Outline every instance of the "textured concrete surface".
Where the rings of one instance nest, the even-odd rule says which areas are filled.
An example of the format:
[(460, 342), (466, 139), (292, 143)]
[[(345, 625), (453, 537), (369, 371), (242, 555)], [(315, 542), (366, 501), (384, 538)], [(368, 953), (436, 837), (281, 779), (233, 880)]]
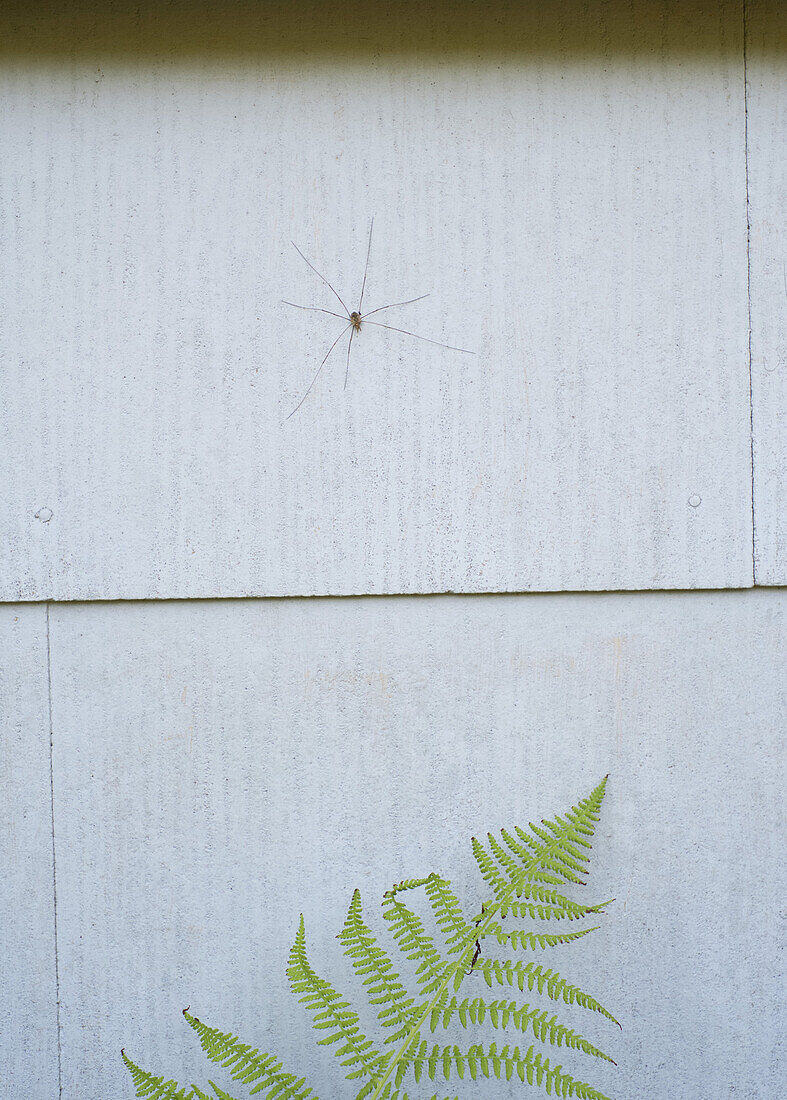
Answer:
[(748, 17), (747, 56), (750, 221), (751, 225), (751, 340), (752, 366), (755, 545), (755, 569), (757, 584), (787, 584), (787, 396), (787, 231), (785, 227), (785, 202), (787, 198), (787, 91), (785, 87), (785, 62), (787, 58), (787, 10), (777, 2), (751, 4)]
[[(133, 1093), (118, 1048), (154, 1069), (203, 1082), (209, 1073), (179, 1013), (184, 1006), (307, 1069), (322, 1098), (346, 1095), (340, 1076), (285, 987), (284, 960), (302, 910), (316, 964), (351, 989), (334, 937), (357, 885), (371, 914), (393, 879), (438, 868), (477, 899), (469, 835), (562, 810), (611, 772), (589, 893), (617, 898), (599, 932), (566, 950), (558, 968), (609, 1003), (626, 1027), (570, 1017), (620, 1063), (604, 1070), (561, 1052), (564, 1064), (621, 1100), (772, 1100), (785, 1078), (784, 924), (786, 591), (580, 594), (594, 588), (740, 587), (786, 583), (785, 478), (784, 17), (775, 1), (680, 4), (657, 0), (521, 4), (500, 0), (237, 4), (230, 0), (90, 6), (8, 0), (0, 12), (0, 301), (0, 600), (144, 598), (151, 602), (0, 605), (0, 1098), (7, 1100), (119, 1100)], [(341, 347), (291, 419), (340, 321), (281, 305), (281, 298), (332, 310), (337, 303), (289, 245), (294, 238), (353, 308), (363, 276), (370, 216), (376, 217), (364, 307), (430, 294), (379, 319), (479, 354), (474, 358), (367, 324), (354, 342), (347, 391)], [(157, 598), (357, 593), (358, 599), (158, 602)], [(365, 593), (573, 590), (573, 594), (363, 598)]]
[(787, 592), (758, 590), (743, 593), (467, 597), (57, 606), (51, 612), (59, 960), (64, 1100), (97, 1100), (130, 1094), (117, 1051), (123, 1045), (150, 1068), (205, 1080), (204, 1064), (179, 1014), (183, 1006), (282, 1054), (309, 1072), (319, 1095), (340, 1095), (330, 1057), (315, 1054), (306, 1017), (287, 992), (283, 969), (299, 912), (304, 911), (316, 962), (343, 975), (334, 938), (355, 885), (375, 912), (382, 890), (401, 877), (439, 870), (477, 888), (469, 854), (469, 835), (565, 809), (608, 771), (611, 777), (588, 895), (617, 898), (601, 931), (568, 949), (555, 965), (606, 1000), (625, 1025), (622, 1034), (592, 1018), (581, 1022), (620, 1065), (589, 1069), (563, 1050), (560, 1058), (618, 1098), (695, 1100), (778, 1095), (783, 1067), (779, 952), (784, 930), (784, 668)]
[(50, 1100), (58, 1095), (58, 1055), (57, 1002), (48, 694), (46, 609), (43, 605), (7, 606), (0, 606), (0, 1095), (9, 1100)]
[[(742, 18), (738, 3), (632, 5), (622, 1), (519, 18), (509, 4), (496, 31), (469, 54), (458, 17), (456, 49), (445, 8), (419, 10), (418, 32), (433, 48), (407, 50), (414, 33), (369, 12), (359, 45), (329, 56), (319, 22), (311, 25), (312, 54), (304, 19), (274, 15), (270, 40), (242, 56), (100, 50), (103, 19), (76, 38), (64, 12), (62, 57), (4, 46), (2, 194), (6, 220), (1, 353), (7, 378), (0, 443), (6, 462), (0, 526), (0, 591), (5, 599), (227, 596), (448, 591), (735, 587), (752, 582), (751, 466)], [(371, 215), (377, 216), (365, 303), (369, 308), (429, 293), (425, 301), (377, 316), (419, 334), (478, 352), (475, 358), (368, 325), (354, 342), (348, 389), (341, 345), (298, 414), (288, 420), (343, 322), (285, 307), (281, 299), (342, 311), (338, 303), (290, 247), (294, 239), (353, 309), (361, 287)], [(333, 14), (351, 36), (353, 5)]]

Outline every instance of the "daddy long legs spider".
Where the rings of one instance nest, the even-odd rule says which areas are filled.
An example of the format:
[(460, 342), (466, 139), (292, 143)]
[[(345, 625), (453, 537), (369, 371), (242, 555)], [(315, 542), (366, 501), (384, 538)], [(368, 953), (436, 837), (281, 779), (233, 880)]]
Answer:
[(350, 311), (338, 293), (330, 283), (313, 265), (294, 242), (290, 242), (308, 266), (332, 292), (344, 311), (343, 315), (331, 310), (284, 301), (285, 305), (304, 310), (324, 313), (347, 322), (330, 346), (302, 398), (286, 419), (292, 417), (301, 407), (317, 381), (323, 368), (334, 349), (342, 338), (349, 332), (344, 382), (346, 390), (349, 373), (350, 357), (354, 336), (361, 333), (362, 325), (367, 324), (403, 334), (445, 349), (475, 356), (473, 351), (449, 345), (382, 322), (368, 320), (374, 315), (392, 308), (413, 304), (426, 298), (428, 294), (421, 295), (413, 299), (388, 304), (364, 313), (362, 311), (371, 248), (374, 219), (371, 220), (364, 273), (357, 310)]

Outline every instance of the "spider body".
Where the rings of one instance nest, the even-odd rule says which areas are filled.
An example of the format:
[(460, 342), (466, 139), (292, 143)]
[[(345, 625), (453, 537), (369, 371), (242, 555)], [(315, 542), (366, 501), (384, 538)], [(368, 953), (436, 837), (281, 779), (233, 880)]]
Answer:
[(332, 351), (349, 330), (350, 334), (347, 351), (344, 385), (346, 390), (349, 372), (350, 354), (354, 335), (361, 332), (362, 322), (406, 335), (430, 344), (450, 350), (472, 355), (477, 353), (436, 341), (406, 330), (377, 321), (366, 320), (374, 314), (399, 306), (409, 305), (419, 301), (429, 295), (424, 295), (402, 302), (393, 303), (368, 311), (365, 315), (361, 313), (368, 269), (371, 246), (373, 223), (373, 218), (369, 234), (365, 267), (358, 308), (351, 313), (332, 285), (314, 266), (292, 241), (293, 247), (309, 267), (330, 290), (345, 312), (341, 314), (319, 307), (305, 306), (290, 302), (282, 303), (293, 307), (330, 315), (346, 322), (345, 326), (331, 345), (319, 366), (315, 375), (300, 401), (287, 418), (291, 417), (299, 410), (311, 391)]

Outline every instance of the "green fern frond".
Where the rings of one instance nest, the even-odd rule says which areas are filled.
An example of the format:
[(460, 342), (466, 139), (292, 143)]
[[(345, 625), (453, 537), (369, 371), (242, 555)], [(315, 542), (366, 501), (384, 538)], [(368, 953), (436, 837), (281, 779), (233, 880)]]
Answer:
[(406, 879), (394, 884), (389, 890), (385, 892), (384, 897), (394, 897), (397, 893), (414, 890), (426, 885), (434, 875), (431, 875), (414, 879)]
[[(363, 921), (360, 891), (355, 889), (343, 928), (338, 937), (357, 974), (362, 978), (370, 1004), (379, 1010), (377, 1014), (383, 1027), (407, 1028), (412, 1024), (418, 1012), (418, 1006), (399, 980), (399, 976), (393, 969), (393, 964), (386, 952), (379, 946), (371, 930)], [(399, 1032), (389, 1038), (395, 1040)]]
[(471, 933), (471, 928), (463, 913), (460, 902), (450, 889), (451, 883), (434, 873), (424, 882), (424, 888), (434, 913), (436, 922), (444, 936), (450, 954), (461, 950), (461, 945)]
[(563, 1074), (561, 1065), (551, 1066), (549, 1059), (534, 1051), (532, 1045), (523, 1055), (517, 1045), (512, 1050), (508, 1044), (498, 1050), (494, 1041), (488, 1048), (481, 1044), (474, 1044), (465, 1052), (455, 1045), (449, 1046), (432, 1045), (431, 1051), (423, 1041), (413, 1062), (414, 1077), (418, 1083), (425, 1072), (431, 1081), (441, 1075), (446, 1081), (455, 1075), (464, 1080), (466, 1071), (473, 1081), (479, 1077), (511, 1080), (514, 1074), (523, 1082), (545, 1085), (548, 1095), (554, 1089), (557, 1095), (584, 1097), (590, 1100), (609, 1100), (588, 1084), (575, 1080), (570, 1074)]
[[(565, 945), (597, 929), (583, 927), (562, 934), (501, 924), (508, 917), (524, 921), (582, 920), (602, 913), (609, 901), (585, 906), (566, 896), (564, 886), (585, 883), (592, 842), (607, 779), (564, 815), (487, 836), (485, 845), (473, 838), (473, 854), (491, 894), (469, 920), (448, 880), (437, 874), (399, 881), (383, 896), (383, 917), (397, 947), (415, 967), (415, 983), (404, 980), (364, 919), (360, 891), (354, 891), (339, 939), (386, 1036), (379, 1046), (360, 1031), (360, 1016), (329, 982), (319, 976), (308, 960), (302, 916), (286, 969), (294, 992), (313, 1015), (313, 1026), (323, 1034), (318, 1045), (331, 1045), (355, 1088), (354, 1100), (408, 1100), (407, 1080), (492, 1077), (540, 1086), (549, 1094), (586, 1100), (609, 1100), (599, 1090), (565, 1072), (532, 1046), (522, 1053), (518, 1046), (476, 1043), (465, 1049), (425, 1038), (455, 1022), (531, 1034), (537, 1043), (567, 1048), (613, 1063), (612, 1058), (539, 1004), (461, 995), (461, 986), (477, 972), (489, 986), (517, 987), (569, 1005), (576, 1005), (618, 1022), (596, 999), (568, 982), (554, 970), (534, 963), (485, 957), (485, 949), (492, 942), (519, 952)], [(263, 1093), (266, 1100), (318, 1100), (303, 1078), (287, 1072), (277, 1059), (208, 1026), (185, 1012), (209, 1058), (229, 1070), (233, 1079), (250, 1086), (250, 1094)], [(123, 1055), (140, 1095), (157, 1100), (205, 1100), (206, 1095), (194, 1086), (188, 1091), (142, 1071)], [(439, 947), (421, 919), (402, 899), (403, 894), (423, 889), (444, 947)], [(217, 1100), (232, 1099), (211, 1082)]]
[(552, 1001), (563, 1001), (567, 1004), (576, 1004), (586, 1009), (600, 1013), (620, 1027), (619, 1021), (595, 999), (584, 992), (578, 987), (567, 982), (557, 972), (532, 963), (525, 964), (518, 962), (483, 959), (476, 963), (475, 969), (481, 973), (490, 989), (495, 981), (500, 985), (517, 986), (520, 991), (531, 991), (535, 985), (539, 994), (545, 993)]
[[(397, 945), (406, 958), (419, 963), (416, 973), (416, 977), (421, 995), (427, 995), (435, 991), (443, 980), (446, 970), (451, 964), (440, 954), (432, 937), (426, 931), (420, 918), (411, 910), (396, 898), (395, 888), (385, 894), (383, 901), (383, 916), (390, 924), (390, 930)], [(419, 884), (424, 886), (429, 879), (424, 879)]]
[(537, 830), (536, 826), (531, 825), (532, 829), (538, 833), (550, 848), (550, 855), (541, 857), (541, 863), (544, 868), (557, 874), (565, 882), (585, 886), (585, 882), (579, 875), (585, 872), (581, 863), (572, 857), (567, 850), (569, 846), (564, 843), (563, 850), (557, 848), (549, 834), (542, 830)]
[(498, 865), (504, 872), (510, 881), (515, 881), (520, 873), (522, 865), (522, 860), (515, 860), (496, 839), (492, 833), (487, 833), (487, 839), (491, 853)]
[(504, 909), (501, 905), (500, 915), (504, 918), (509, 915), (514, 917), (546, 920), (566, 918), (570, 920), (579, 919), (591, 914), (601, 914), (606, 906), (615, 899), (611, 899), (592, 905), (583, 905), (572, 901), (557, 891), (529, 883), (524, 886), (521, 898), (508, 903)]
[(545, 1010), (526, 1004), (518, 1004), (514, 1001), (498, 1000), (488, 1002), (478, 997), (459, 1000), (454, 996), (449, 1000), (446, 995), (445, 1000), (432, 1011), (429, 1021), (430, 1030), (433, 1034), (438, 1027), (447, 1028), (455, 1016), (459, 1017), (462, 1026), (466, 1028), (469, 1020), (474, 1025), (482, 1025), (487, 1017), (494, 1028), (503, 1030), (510, 1027), (525, 1033), (531, 1030), (535, 1038), (559, 1047), (564, 1045), (615, 1064), (614, 1060), (596, 1047), (574, 1030), (560, 1023)]
[(130, 1073), (136, 1089), (136, 1096), (148, 1098), (148, 1100), (212, 1100), (209, 1096), (193, 1085), (189, 1087), (181, 1087), (173, 1080), (165, 1081), (163, 1077), (155, 1077), (135, 1064), (122, 1049), (121, 1056)]
[(471, 840), (472, 851), (484, 879), (492, 889), (497, 898), (505, 897), (509, 890), (511, 883), (498, 869), (494, 861), (488, 854), (479, 841), (474, 836)]
[(480, 937), (494, 936), (501, 946), (534, 950), (538, 947), (542, 949), (553, 947), (571, 942), (597, 930), (599, 926), (561, 934), (541, 933), (531, 933), (522, 929), (506, 930), (497, 922), (492, 921)]
[(265, 1093), (265, 1100), (317, 1100), (313, 1090), (307, 1086), (304, 1078), (285, 1071), (281, 1063), (274, 1056), (264, 1053), (241, 1042), (236, 1036), (208, 1026), (184, 1009), (184, 1017), (197, 1034), (201, 1045), (210, 1060), (229, 1070), (232, 1078), (245, 1084), (254, 1084), (250, 1094)]
[[(211, 1080), (209, 1083), (214, 1091), (217, 1100), (233, 1100), (235, 1099), (213, 1082)], [(213, 1100), (213, 1098), (206, 1098), (206, 1100)]]
[(306, 952), (304, 919), (301, 914), (299, 927), (289, 958), (287, 973), (293, 992), (301, 994), (299, 999), (314, 1015), (314, 1029), (328, 1031), (327, 1035), (318, 1041), (318, 1045), (342, 1044), (335, 1051), (342, 1065), (351, 1069), (348, 1080), (367, 1075), (373, 1076), (389, 1056), (375, 1047), (373, 1042), (361, 1032), (359, 1016), (332, 986), (329, 982), (318, 975), (309, 962)]
[(515, 841), (510, 832), (502, 830), (501, 835), (508, 850), (496, 840), (492, 834), (487, 834), (491, 854), (474, 838), (473, 851), (483, 876), (493, 889), (499, 901), (509, 895), (512, 885), (518, 898), (527, 883), (535, 881), (553, 885), (569, 883), (584, 885), (584, 880), (578, 876), (587, 872), (589, 857), (587, 853), (591, 846), (588, 837), (592, 837), (606, 786), (606, 776), (590, 795), (565, 815), (554, 820), (542, 819), (543, 828), (530, 822), (530, 834), (518, 827), (514, 828), (520, 841)]

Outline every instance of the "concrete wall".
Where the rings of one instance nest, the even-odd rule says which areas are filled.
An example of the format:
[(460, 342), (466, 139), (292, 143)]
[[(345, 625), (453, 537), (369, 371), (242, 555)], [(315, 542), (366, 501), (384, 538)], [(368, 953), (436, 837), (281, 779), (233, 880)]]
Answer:
[[(185, 1005), (310, 1069), (320, 1096), (338, 1088), (328, 1055), (316, 1057), (304, 1016), (285, 988), (284, 965), (299, 911), (305, 913), (316, 962), (337, 967), (335, 940), (353, 887), (360, 887), (373, 913), (390, 882), (436, 868), (478, 892), (468, 837), (566, 808), (608, 771), (611, 775), (591, 878), (593, 898), (617, 897), (601, 932), (570, 948), (557, 965), (609, 1002), (625, 1030), (581, 1022), (620, 1065), (590, 1074), (615, 1097), (776, 1095), (781, 1032), (779, 964), (785, 878), (779, 837), (784, 785), (783, 727), (787, 598), (781, 590), (710, 594), (570, 595), (52, 605), (50, 631), (62, 1095), (87, 1100), (131, 1094), (117, 1052), (124, 1043), (145, 1065), (205, 1081), (204, 1067), (178, 1011)], [(12, 1016), (4, 1041), (35, 1026), (42, 1046), (29, 1052), (26, 1091), (19, 1051), (16, 1095), (49, 1096), (56, 1044), (51, 909), (51, 814), (46, 763), (46, 668), (29, 656), (27, 732), (40, 743), (37, 758), (28, 744), (14, 785), (17, 854), (11, 861), (21, 906), (10, 926), (10, 987), (24, 1012)], [(15, 611), (26, 636), (45, 624), (40, 606)]]
[[(563, 1064), (619, 1099), (780, 1096), (786, 1011), (779, 980), (784, 924), (784, 719), (787, 547), (785, 516), (784, 22), (776, 3), (728, 3), (401, 4), (387, 11), (359, 0), (328, 5), (146, 4), (129, 9), (9, 4), (0, 16), (2, 309), (1, 317), (0, 668), (0, 1096), (16, 1100), (104, 1100), (133, 1094), (118, 1048), (154, 1070), (206, 1082), (205, 1063), (179, 1014), (183, 1006), (304, 1068), (321, 1096), (346, 1096), (346, 1086), (287, 990), (283, 969), (299, 911), (305, 914), (315, 962), (345, 978), (334, 937), (356, 885), (371, 909), (393, 880), (438, 869), (478, 897), (469, 836), (563, 810), (610, 772), (591, 882), (593, 898), (616, 897), (600, 932), (568, 948), (559, 968), (610, 1004), (624, 1031), (573, 1017), (619, 1064), (599, 1070), (561, 1050)], [(367, 325), (354, 342), (347, 390), (341, 348), (290, 419), (341, 321), (279, 301), (341, 309), (288, 243), (294, 239), (354, 307), (375, 216), (365, 304), (431, 296), (388, 317), (393, 325), (478, 353), (470, 356)]]
[[(6, 61), (2, 87), (6, 149), (0, 184), (10, 211), (3, 334), (10, 381), (3, 447), (16, 456), (3, 498), (2, 593), (6, 599), (105, 599), (419, 592), (741, 587), (752, 583), (752, 478), (743, 23), (739, 3), (697, 5), (686, 18), (675, 4), (632, 5), (621, 0), (592, 10), (568, 3), (560, 16), (502, 7), (503, 39), (487, 5), (464, 5), (478, 44), (467, 51), (453, 4), (406, 25), (380, 18), (377, 5), (337, 5), (333, 15), (349, 30), (347, 50), (324, 48), (318, 6), (282, 10), (237, 57), (155, 43), (135, 53), (133, 34), (120, 56), (75, 35), (73, 57), (22, 52)], [(360, 296), (371, 217), (376, 218), (365, 306), (429, 297), (375, 319), (475, 353), (465, 355), (369, 324), (355, 339), (346, 392), (343, 342), (296, 416), (289, 418), (345, 321), (284, 306), (281, 299), (341, 312), (341, 306), (291, 246), (294, 240), (353, 309)], [(752, 62), (760, 188), (770, 178), (779, 102), (770, 67)], [(780, 202), (773, 186), (756, 203), (761, 220)], [(769, 302), (781, 286), (762, 278), (755, 287)]]

